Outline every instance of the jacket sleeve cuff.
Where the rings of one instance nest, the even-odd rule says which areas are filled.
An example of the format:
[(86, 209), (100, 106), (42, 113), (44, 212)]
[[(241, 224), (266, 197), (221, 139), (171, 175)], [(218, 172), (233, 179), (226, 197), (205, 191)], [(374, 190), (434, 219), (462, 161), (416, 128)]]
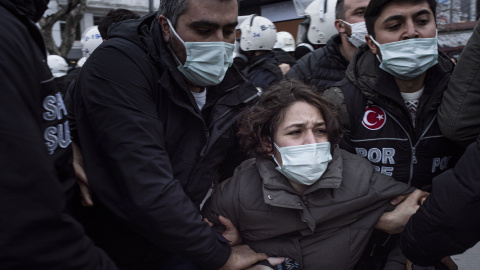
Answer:
[(224, 266), (225, 264), (228, 260), (230, 256), (231, 252), (231, 248), (227, 239), (224, 238), (220, 233), (216, 233), (216, 234), (218, 241), (216, 247), (212, 249), (212, 251), (206, 256), (204, 260), (206, 263), (202, 264), (204, 265), (203, 269), (208, 270), (217, 270)]

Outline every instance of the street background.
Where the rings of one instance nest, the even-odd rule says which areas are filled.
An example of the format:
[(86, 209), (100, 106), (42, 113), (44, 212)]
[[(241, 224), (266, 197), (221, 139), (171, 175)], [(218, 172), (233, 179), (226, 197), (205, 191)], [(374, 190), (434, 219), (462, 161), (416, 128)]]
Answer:
[(452, 256), (452, 258), (457, 265), (459, 270), (480, 270), (480, 243), (477, 243), (477, 245), (468, 250), (463, 254)]

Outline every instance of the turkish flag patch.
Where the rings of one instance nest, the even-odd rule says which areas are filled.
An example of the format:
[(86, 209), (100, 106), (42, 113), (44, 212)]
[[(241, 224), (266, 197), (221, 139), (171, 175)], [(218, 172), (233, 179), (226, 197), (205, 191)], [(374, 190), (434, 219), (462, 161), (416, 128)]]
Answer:
[(363, 117), (362, 123), (367, 129), (372, 130), (377, 130), (383, 127), (386, 121), (386, 114), (383, 109), (377, 106), (373, 105), (371, 106), (367, 106)]

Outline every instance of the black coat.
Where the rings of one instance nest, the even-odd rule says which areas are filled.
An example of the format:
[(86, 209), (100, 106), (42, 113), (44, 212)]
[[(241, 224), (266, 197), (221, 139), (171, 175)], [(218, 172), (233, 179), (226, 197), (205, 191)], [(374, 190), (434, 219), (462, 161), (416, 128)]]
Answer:
[(72, 174), (70, 142), (60, 138), (69, 138), (69, 134), (58, 134), (68, 129), (63, 102), (52, 87), (53, 78), (46, 63), (46, 52), (42, 35), (34, 21), (38, 14), (42, 14), (44, 10), (37, 5), (44, 1), (16, 1), (0, 0), (0, 40), (0, 120), (0, 270), (31, 269), (113, 269), (117, 269), (105, 253), (95, 247), (90, 239), (86, 237), (81, 225), (69, 215), (65, 214), (67, 197), (64, 191), (71, 189), (74, 182), (68, 175)]
[(249, 81), (251, 81), (254, 86), (259, 88), (265, 91), (270, 85), (283, 79), (283, 75), (281, 70), (279, 66), (280, 62), (275, 58), (275, 53), (272, 51), (268, 51), (256, 56), (250, 58), (246, 68), (242, 70), (243, 73)]
[(297, 61), (297, 65), (295, 65), (289, 70), (285, 76), (288, 79), (297, 79), (305, 83), (316, 86), (318, 91), (322, 92), (330, 87), (335, 83), (342, 80), (345, 76), (345, 72), (349, 63), (343, 56), (340, 51), (341, 38), (338, 34), (331, 37), (327, 42), (325, 46), (307, 54)]
[(222, 266), (230, 256), (230, 247), (224, 238), (218, 235), (201, 220), (199, 205), (212, 184), (232, 175), (234, 169), (244, 158), (237, 145), (236, 132), (236, 122), (239, 111), (257, 99), (258, 91), (232, 66), (219, 86), (207, 87), (207, 101), (203, 109), (199, 110), (161, 35), (161, 30), (153, 14), (137, 20), (130, 20), (114, 25), (109, 31), (109, 39), (94, 51), (69, 89), (68, 96), (68, 105), (76, 123), (76, 134), (85, 162), (85, 167), (96, 205), (84, 213), (84, 224), (94, 240), (109, 253), (119, 265), (135, 264), (138, 268), (157, 269), (169, 256), (169, 252), (175, 252), (200, 264), (216, 269)]
[(437, 262), (443, 257), (462, 253), (480, 241), (480, 184), (479, 180), (480, 172), (480, 135), (475, 142), (469, 145), (465, 153), (454, 168), (434, 178), (432, 192), (417, 212), (410, 219), (401, 237), (401, 244), (402, 252), (414, 263), (420, 265), (432, 265)]
[[(452, 167), (465, 150), (443, 136), (437, 122), (437, 110), (440, 104), (443, 93), (447, 87), (453, 69), (453, 65), (445, 54), (439, 53), (438, 64), (427, 70), (425, 80), (425, 88), (419, 104), (414, 125), (393, 76), (379, 68), (379, 63), (375, 56), (365, 44), (358, 49), (353, 60), (346, 73), (346, 78), (325, 92), (323, 96), (339, 109), (338, 117), (345, 131), (340, 147), (349, 151), (363, 156), (371, 161), (376, 170), (391, 176), (418, 189), (430, 184), (433, 177)], [(377, 109), (381, 118), (368, 119), (372, 122), (365, 122), (372, 109)]]
[[(414, 124), (396, 83), (392, 75), (379, 68), (379, 62), (366, 44), (359, 47), (346, 72), (346, 78), (324, 92), (323, 96), (339, 110), (337, 116), (345, 132), (340, 147), (351, 152), (356, 153), (368, 159), (376, 170), (417, 188), (423, 188), (431, 184), (432, 178), (453, 167), (456, 162), (463, 152), (463, 148), (459, 147), (442, 135), (437, 120), (437, 110), (440, 104), (443, 93), (447, 87), (454, 66), (445, 54), (438, 52), (438, 63), (426, 71), (424, 91), (419, 104)], [(370, 241), (372, 246), (367, 247), (365, 254), (375, 253), (381, 257), (383, 253), (388, 254), (391, 248), (388, 244), (395, 244), (399, 241), (396, 235), (392, 237), (380, 231), (375, 231)], [(403, 261), (402, 257), (396, 261)]]

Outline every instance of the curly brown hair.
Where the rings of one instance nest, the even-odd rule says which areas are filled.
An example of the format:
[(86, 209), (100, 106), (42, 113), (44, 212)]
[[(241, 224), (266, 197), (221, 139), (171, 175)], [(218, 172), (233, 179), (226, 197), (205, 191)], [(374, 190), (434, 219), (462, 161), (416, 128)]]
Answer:
[(304, 101), (318, 108), (325, 122), (329, 141), (332, 146), (332, 151), (339, 142), (342, 136), (341, 128), (335, 114), (332, 110), (332, 105), (313, 90), (313, 88), (297, 80), (286, 80), (286, 79), (270, 86), (262, 95), (258, 103), (253, 107), (243, 112), (239, 118), (239, 128), (238, 135), (240, 138), (240, 143), (248, 152), (267, 157), (271, 155), (272, 147), (266, 147), (273, 138), (274, 133), (279, 124), (283, 121), (287, 108), (294, 103), (298, 101)]

